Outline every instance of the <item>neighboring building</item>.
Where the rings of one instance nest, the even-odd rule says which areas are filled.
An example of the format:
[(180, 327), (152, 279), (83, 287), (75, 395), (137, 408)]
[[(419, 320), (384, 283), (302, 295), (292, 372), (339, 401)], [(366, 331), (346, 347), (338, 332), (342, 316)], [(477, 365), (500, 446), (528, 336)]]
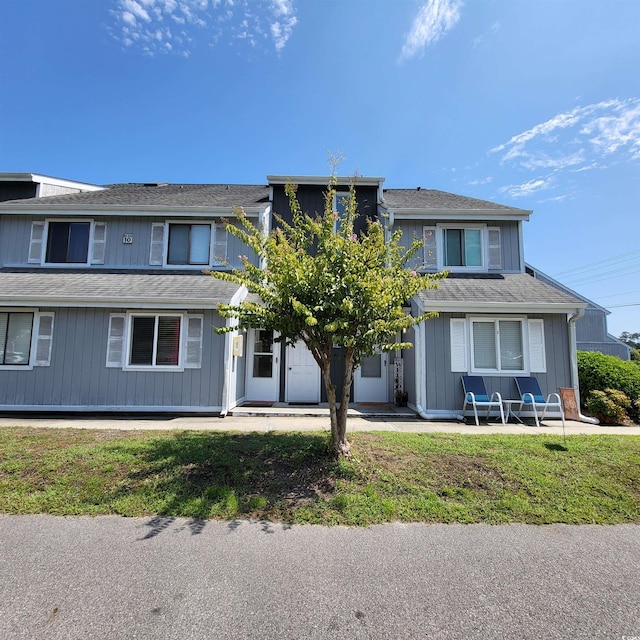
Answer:
[(631, 360), (631, 347), (609, 333), (607, 329), (607, 317), (610, 311), (564, 285), (531, 265), (526, 264), (526, 272), (538, 279), (583, 301), (588, 305), (583, 316), (576, 323), (576, 338), (578, 351), (596, 351), (608, 355), (613, 355), (623, 360)]
[(100, 190), (104, 188), (100, 186), (30, 173), (0, 173), (0, 202), (18, 199), (38, 198), (50, 196)]
[[(250, 252), (223, 225), (238, 205), (268, 234), (275, 213), (289, 220), (291, 213), (283, 188), (288, 178), (270, 175), (266, 185), (120, 184), (95, 191), (0, 203), (0, 407), (11, 410), (226, 412), (242, 402), (316, 403), (326, 400), (319, 369), (304, 345), (282, 348), (269, 330), (233, 330), (221, 336), (212, 329), (230, 323), (217, 313), (218, 304), (242, 300), (247, 291), (203, 274), (201, 270), (240, 267), (239, 255)], [(383, 178), (357, 177), (356, 192), (359, 214), (373, 218), (381, 217), (390, 232), (400, 228), (407, 243), (416, 235), (425, 238), (425, 250), (414, 267), (428, 273), (446, 269), (451, 273), (438, 289), (425, 291), (410, 303), (414, 311), (439, 311), (439, 317), (421, 324), (412, 335), (415, 349), (367, 358), (356, 374), (352, 395), (354, 402), (392, 402), (399, 382), (408, 393), (410, 403), (424, 418), (457, 416), (463, 403), (460, 374), (483, 374), (489, 388), (515, 398), (514, 375), (536, 375), (545, 391), (577, 386), (575, 323), (587, 303), (525, 273), (522, 224), (532, 212), (438, 191), (418, 189), (383, 189)], [(303, 211), (323, 212), (327, 177), (294, 177)], [(340, 210), (341, 194), (348, 191), (350, 178), (339, 179), (335, 207)], [(336, 350), (335, 382), (340, 385), (340, 351)]]

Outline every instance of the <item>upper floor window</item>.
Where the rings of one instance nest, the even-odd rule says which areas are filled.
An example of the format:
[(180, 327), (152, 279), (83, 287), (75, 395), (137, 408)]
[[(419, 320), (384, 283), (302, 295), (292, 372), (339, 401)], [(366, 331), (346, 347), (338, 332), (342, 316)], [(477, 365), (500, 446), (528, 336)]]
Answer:
[(170, 224), (168, 245), (167, 264), (174, 265), (209, 265), (210, 261), (211, 231), (211, 224)]
[(50, 366), (54, 313), (40, 313), (36, 310), (0, 311), (0, 368), (30, 369), (34, 366)]
[(32, 222), (28, 261), (30, 263), (58, 265), (73, 264), (104, 264), (106, 241), (106, 224), (89, 220), (50, 220), (48, 222)]
[(483, 225), (440, 225), (436, 227), (423, 227), (423, 265), (426, 269), (457, 271), (479, 271), (502, 268), (501, 232), (499, 227), (487, 227)]
[(226, 264), (227, 250), (227, 235), (225, 223), (206, 224), (193, 222), (152, 223), (149, 264), (157, 265), (183, 267), (196, 266), (214, 266)]

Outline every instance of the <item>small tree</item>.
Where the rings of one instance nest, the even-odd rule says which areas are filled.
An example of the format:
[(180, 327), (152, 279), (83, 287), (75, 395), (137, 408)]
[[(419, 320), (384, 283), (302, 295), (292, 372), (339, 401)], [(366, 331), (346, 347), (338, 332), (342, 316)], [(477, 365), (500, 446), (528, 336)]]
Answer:
[[(346, 437), (347, 410), (354, 373), (364, 358), (382, 351), (410, 348), (412, 344), (398, 340), (403, 331), (434, 315), (429, 313), (415, 316), (405, 313), (404, 305), (422, 289), (436, 287), (440, 275), (420, 275), (406, 266), (423, 244), (416, 239), (408, 249), (400, 244), (401, 231), (396, 231), (386, 242), (384, 228), (380, 222), (368, 220), (366, 230), (358, 235), (353, 230), (357, 215), (354, 183), (344, 201), (345, 211), (341, 218), (333, 209), (337, 180), (334, 174), (327, 187), (324, 214), (312, 216), (302, 212), (294, 185), (286, 185), (286, 191), (293, 217), (291, 225), (276, 215), (277, 225), (267, 238), (247, 218), (242, 209), (235, 212), (242, 226), (227, 225), (227, 230), (251, 248), (267, 267), (258, 268), (242, 256), (243, 269), (230, 272), (211, 272), (211, 276), (245, 286), (250, 292), (260, 295), (260, 302), (245, 301), (237, 305), (221, 305), (220, 312), (223, 316), (237, 318), (242, 326), (274, 330), (285, 345), (303, 341), (320, 368), (330, 409), (332, 447), (337, 456), (348, 456), (351, 449)], [(331, 380), (330, 371), (334, 344), (344, 349), (343, 389), (338, 403), (336, 387)]]

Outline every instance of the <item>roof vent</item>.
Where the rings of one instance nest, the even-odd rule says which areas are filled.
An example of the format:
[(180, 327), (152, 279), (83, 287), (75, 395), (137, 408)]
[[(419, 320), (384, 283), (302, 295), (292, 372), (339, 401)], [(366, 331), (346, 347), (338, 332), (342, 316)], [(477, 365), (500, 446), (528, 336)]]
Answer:
[(160, 187), (167, 186), (168, 183), (162, 182), (150, 182), (146, 183), (143, 183), (143, 186), (148, 187)]
[(421, 186), (418, 186), (417, 189), (417, 191), (421, 191)]

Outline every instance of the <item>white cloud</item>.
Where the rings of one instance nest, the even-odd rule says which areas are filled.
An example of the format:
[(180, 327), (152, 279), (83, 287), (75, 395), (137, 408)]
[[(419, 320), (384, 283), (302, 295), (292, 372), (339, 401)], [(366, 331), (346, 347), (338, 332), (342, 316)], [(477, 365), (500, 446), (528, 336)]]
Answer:
[(549, 180), (539, 178), (530, 180), (522, 184), (516, 185), (510, 185), (504, 186), (499, 189), (499, 193), (506, 193), (515, 198), (529, 196), (539, 191), (547, 189), (551, 186)]
[(434, 44), (448, 32), (460, 19), (461, 0), (427, 0), (421, 7), (404, 42), (401, 54), (401, 59), (410, 59), (422, 53), (426, 47)]
[(578, 174), (587, 171), (606, 168), (615, 162), (640, 161), (640, 98), (608, 100), (577, 107), (561, 113), (512, 137), (506, 142), (491, 149), (489, 153), (499, 155), (500, 165), (509, 165), (520, 170), (535, 172), (546, 171), (545, 175), (539, 176), (520, 185), (508, 185), (500, 190), (515, 197), (530, 195), (540, 190), (559, 185), (558, 177), (564, 173)]
[(489, 176), (489, 177), (479, 179), (475, 179), (467, 183), (470, 184), (468, 185), (475, 186), (482, 185), (491, 183), (493, 181), (493, 177)]
[[(294, 0), (112, 0), (115, 8), (111, 11), (116, 23), (110, 30), (113, 36), (126, 48), (136, 49), (151, 56), (161, 53), (172, 53), (189, 57), (193, 43), (202, 35), (213, 44), (224, 38), (231, 42), (241, 40), (246, 41), (251, 47), (262, 46), (280, 52), (285, 48), (298, 22)], [(167, 20), (180, 27), (174, 32), (162, 31), (162, 40), (156, 36)]]
[(501, 158), (502, 163), (515, 161), (528, 168), (539, 167), (562, 168), (583, 164), (590, 164), (595, 157), (607, 157), (618, 151), (625, 153), (636, 159), (640, 153), (640, 99), (633, 98), (625, 100), (615, 99), (592, 104), (561, 113), (548, 120), (512, 137), (509, 141), (492, 149), (492, 153), (504, 152)]

